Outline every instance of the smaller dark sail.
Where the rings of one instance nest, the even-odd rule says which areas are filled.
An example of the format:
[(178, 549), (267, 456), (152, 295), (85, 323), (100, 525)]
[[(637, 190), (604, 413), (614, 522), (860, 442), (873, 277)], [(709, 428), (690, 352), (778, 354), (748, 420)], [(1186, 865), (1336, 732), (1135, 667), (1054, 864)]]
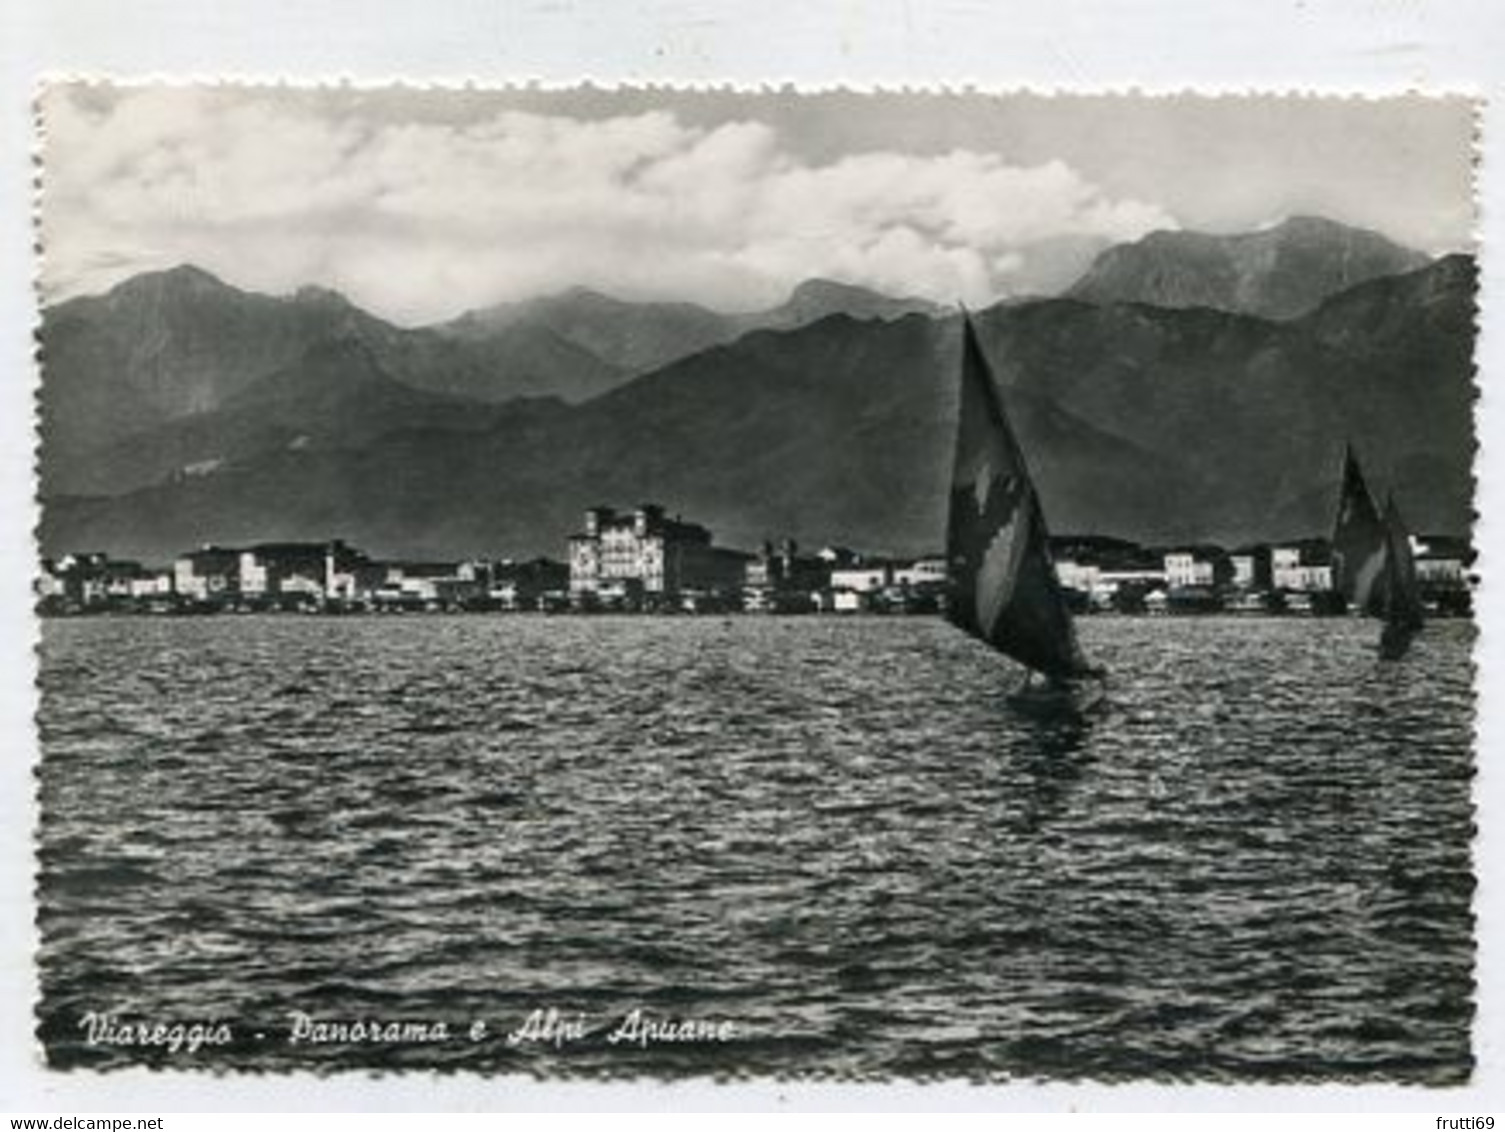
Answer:
[(947, 616), (954, 624), (1035, 671), (1063, 682), (1095, 672), (1085, 660), (1048, 549), (1048, 535), (1042, 510), (1020, 448), (1005, 415), (991, 371), (969, 317), (964, 316), (960, 407), (948, 526), (948, 551), (953, 583)]
[(1372, 616), (1384, 616), (1383, 577), (1386, 559), (1386, 532), (1377, 507), (1365, 481), (1353, 448), (1350, 444), (1345, 451), (1343, 479), (1333, 538), (1333, 585), (1352, 610)]
[(1423, 626), (1423, 607), (1409, 535), (1392, 496), (1387, 499), (1385, 514), (1386, 553), (1383, 586), (1385, 627), (1382, 633), (1381, 650), (1384, 655), (1393, 658), (1403, 654), (1411, 639)]

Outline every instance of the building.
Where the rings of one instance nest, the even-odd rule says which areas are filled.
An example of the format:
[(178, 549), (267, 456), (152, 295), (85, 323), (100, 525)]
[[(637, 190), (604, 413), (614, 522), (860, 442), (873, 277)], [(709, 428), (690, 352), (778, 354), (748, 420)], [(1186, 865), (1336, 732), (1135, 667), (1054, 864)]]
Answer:
[(547, 558), (542, 557), (524, 562), (505, 560), (493, 565), (488, 596), (501, 610), (516, 611), (549, 608), (567, 601), (570, 582), (570, 571), (566, 564)]
[(327, 543), (277, 542), (259, 544), (241, 551), (238, 565), (239, 577), (239, 593), (242, 600), (253, 604), (306, 603), (323, 601), (327, 591), (328, 560), (333, 548)]
[(892, 582), (882, 595), (888, 611), (909, 613), (922, 612), (937, 612), (943, 609), (949, 587), (949, 571), (945, 557), (931, 556), (914, 560), (906, 564), (895, 564), (892, 573)]
[(67, 577), (60, 571), (56, 562), (52, 559), (44, 558), (41, 565), (41, 570), (34, 583), (34, 592), (45, 608), (60, 605), (65, 601), (67, 593)]
[(239, 592), (241, 551), (210, 545), (179, 556), (173, 563), (174, 590), (180, 598), (186, 601), (203, 603), (228, 599)]
[(1424, 586), (1466, 589), (1469, 581), (1467, 572), (1474, 559), (1473, 551), (1465, 540), (1446, 536), (1428, 535), (1411, 539), (1418, 581)]
[(1218, 546), (1194, 546), (1174, 549), (1163, 554), (1163, 562), (1166, 590), (1165, 612), (1174, 613), (1203, 613), (1216, 612), (1222, 608), (1225, 589), (1236, 574), (1229, 555)]
[(466, 607), (484, 600), (488, 595), (492, 581), (490, 564), (474, 563), (397, 561), (376, 565), (378, 579), (369, 592), (370, 598), (379, 608), (440, 610)]
[(106, 588), (110, 573), (111, 563), (107, 555), (99, 551), (65, 555), (54, 566), (55, 575), (60, 582), (63, 598), (68, 604), (83, 607), (88, 607), (103, 604), (107, 597)]
[(618, 514), (609, 508), (597, 507), (586, 511), (584, 529), (569, 539), (569, 587), (573, 602), (582, 605), (596, 604), (635, 607), (661, 604), (667, 599), (694, 593), (736, 593), (743, 585), (748, 554), (713, 546), (711, 531), (700, 525), (666, 517), (662, 507), (646, 503), (630, 514)]
[(1235, 587), (1244, 591), (1269, 589), (1272, 585), (1272, 557), (1270, 547), (1260, 545), (1235, 548), (1229, 555), (1232, 571), (1232, 582)]
[(787, 539), (785, 544), (776, 554), (772, 542), (766, 541), (762, 544), (760, 551), (745, 563), (743, 584), (744, 592), (771, 593), (782, 583), (785, 570), (785, 559), (792, 555), (792, 546)]
[(1333, 587), (1330, 547), (1322, 540), (1308, 540), (1302, 543), (1271, 547), (1271, 584), (1277, 590), (1295, 593), (1318, 593), (1331, 591)]
[(162, 570), (145, 570), (129, 580), (129, 597), (133, 602), (159, 605), (170, 601), (174, 596), (173, 577), (170, 571)]
[[(55, 560), (43, 559), (41, 572), (36, 584), (36, 592), (47, 610), (89, 610), (129, 605), (140, 594), (156, 593), (164, 584), (163, 576), (134, 561), (113, 559), (101, 551), (65, 555)], [(167, 592), (171, 592), (170, 578), (166, 583)]]
[(1186, 551), (1168, 552), (1164, 557), (1164, 571), (1167, 583), (1173, 587), (1211, 586), (1213, 582), (1213, 567), (1211, 562), (1197, 559), (1194, 553)]
[(340, 540), (327, 542), (267, 542), (243, 548), (210, 546), (179, 556), (172, 566), (172, 588), (182, 601), (259, 608), (360, 601), (381, 582), (381, 567)]
[(847, 592), (863, 594), (877, 593), (894, 583), (894, 569), (891, 564), (883, 562), (871, 562), (834, 568), (830, 572), (830, 588), (837, 593)]
[(945, 558), (940, 556), (917, 559), (908, 565), (896, 568), (894, 572), (894, 585), (914, 590), (937, 589), (944, 589), (948, 582), (949, 574)]
[(327, 544), (324, 567), (324, 595), (327, 602), (343, 605), (358, 604), (367, 601), (385, 578), (385, 567), (340, 540)]
[(1058, 579), (1063, 587), (1086, 596), (1087, 608), (1129, 612), (1142, 610), (1144, 596), (1158, 589), (1163, 590), (1167, 583), (1163, 556), (1126, 540), (1102, 536), (1066, 536), (1052, 539), (1050, 544)]
[(1466, 539), (1437, 535), (1426, 535), (1412, 540), (1417, 579), (1428, 610), (1434, 614), (1446, 616), (1469, 616), (1472, 611), (1472, 585), (1478, 580), (1469, 572), (1475, 560), (1475, 553)]
[(1101, 576), (1103, 571), (1097, 565), (1080, 562), (1070, 558), (1057, 560), (1055, 566), (1058, 580), (1063, 587), (1091, 595), (1102, 590)]
[(1230, 556), (1218, 546), (1196, 546), (1172, 549), (1163, 555), (1163, 565), (1166, 584), (1173, 589), (1210, 588), (1226, 585), (1234, 580), (1237, 572)]
[(830, 587), (831, 565), (821, 556), (800, 556), (795, 540), (785, 538), (776, 551), (772, 542), (764, 542), (759, 553), (745, 561), (742, 598), (743, 608), (749, 612), (810, 612), (818, 608), (820, 593)]

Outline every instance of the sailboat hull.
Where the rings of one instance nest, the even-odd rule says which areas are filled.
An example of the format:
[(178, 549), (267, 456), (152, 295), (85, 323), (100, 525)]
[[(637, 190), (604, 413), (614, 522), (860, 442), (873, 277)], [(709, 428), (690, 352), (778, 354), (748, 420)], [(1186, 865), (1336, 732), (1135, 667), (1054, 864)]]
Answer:
[(1405, 657), (1415, 636), (1420, 631), (1420, 627), (1398, 624), (1387, 624), (1382, 632), (1378, 647), (1381, 660), (1399, 660)]
[(1078, 716), (1099, 710), (1106, 705), (1106, 686), (1101, 680), (1090, 679), (1062, 685), (1052, 684), (1027, 684), (1007, 695), (1006, 702), (1011, 709), (1025, 715), (1040, 718), (1052, 718)]

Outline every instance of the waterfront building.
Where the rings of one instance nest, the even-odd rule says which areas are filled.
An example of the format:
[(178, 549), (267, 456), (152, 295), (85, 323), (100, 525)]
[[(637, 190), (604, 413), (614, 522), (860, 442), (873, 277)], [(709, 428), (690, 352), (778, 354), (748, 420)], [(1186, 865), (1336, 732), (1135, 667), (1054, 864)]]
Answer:
[(818, 608), (818, 595), (830, 586), (831, 569), (829, 563), (820, 556), (800, 556), (795, 540), (785, 538), (776, 551), (772, 542), (765, 541), (759, 553), (745, 561), (742, 594), (743, 610), (750, 612), (811, 612)]
[(364, 555), (339, 540), (328, 542), (267, 542), (244, 548), (209, 546), (179, 556), (174, 562), (172, 574), (173, 591), (183, 600), (200, 603), (266, 605), (322, 603), (327, 600), (350, 602), (363, 596), (376, 582), (375, 565)]
[(169, 600), (174, 596), (173, 577), (170, 571), (162, 570), (146, 570), (130, 580), (128, 596), (132, 601), (159, 604)]
[(128, 603), (134, 595), (134, 589), (149, 579), (154, 587), (159, 583), (157, 576), (136, 561), (111, 559), (103, 552), (66, 554), (55, 560), (43, 559), (41, 573), (35, 586), (38, 597), (51, 606), (79, 609), (88, 609)]
[(944, 557), (929, 556), (906, 563), (896, 563), (892, 570), (893, 580), (880, 596), (889, 611), (908, 613), (941, 611), (948, 589), (949, 571)]
[(209, 545), (179, 556), (173, 564), (174, 591), (184, 600), (202, 603), (225, 599), (239, 592), (241, 552), (233, 549)]
[(1429, 611), (1437, 615), (1452, 616), (1468, 616), (1472, 610), (1471, 586), (1478, 580), (1469, 572), (1475, 559), (1474, 551), (1467, 540), (1449, 536), (1428, 535), (1411, 539), (1417, 579)]
[(914, 590), (931, 589), (943, 589), (946, 585), (949, 577), (946, 560), (942, 555), (917, 559), (907, 565), (897, 567), (894, 572), (894, 585)]
[(1272, 585), (1272, 559), (1271, 550), (1268, 546), (1256, 545), (1236, 548), (1229, 555), (1232, 571), (1232, 582), (1235, 587), (1243, 591), (1269, 589)]
[(1307, 540), (1300, 543), (1271, 547), (1271, 585), (1278, 590), (1306, 594), (1332, 591), (1331, 549), (1324, 540)]
[(1163, 567), (1166, 584), (1172, 589), (1222, 586), (1234, 579), (1235, 568), (1228, 554), (1218, 547), (1208, 546), (1175, 548), (1163, 555)]
[(151, 576), (151, 572), (142, 566), (139, 562), (127, 560), (107, 560), (104, 564), (100, 579), (105, 600), (112, 604), (128, 603), (132, 598), (136, 587)]
[(1066, 559), (1056, 562), (1057, 576), (1062, 586), (1085, 596), (1087, 608), (1100, 610), (1115, 609), (1125, 612), (1138, 610), (1145, 594), (1165, 589), (1167, 583), (1166, 573), (1158, 561), (1146, 561), (1137, 566), (1127, 561), (1110, 568), (1094, 563)]
[(820, 556), (802, 556), (798, 554), (798, 545), (793, 539), (784, 539), (776, 550), (773, 543), (765, 541), (757, 554), (747, 559), (744, 565), (744, 583), (745, 587), (768, 589), (791, 588), (812, 590), (826, 587), (830, 580), (830, 564)]
[(894, 570), (891, 564), (884, 562), (870, 562), (862, 564), (833, 568), (830, 575), (830, 588), (839, 594), (843, 591), (862, 594), (871, 594), (882, 590), (894, 583)]
[(1436, 556), (1426, 554), (1415, 557), (1417, 581), (1424, 586), (1466, 588), (1467, 578), (1463, 563), (1460, 559), (1448, 556)]
[(1169, 552), (1164, 557), (1164, 571), (1167, 582), (1172, 587), (1211, 586), (1213, 578), (1212, 562), (1198, 560), (1192, 552), (1185, 551)]
[(565, 564), (548, 558), (540, 557), (524, 562), (505, 560), (493, 565), (488, 596), (499, 608), (510, 611), (533, 610), (567, 601), (570, 578), (569, 567)]
[(1413, 536), (1411, 540), (1418, 581), (1424, 585), (1436, 588), (1468, 588), (1467, 570), (1474, 558), (1472, 550), (1465, 540), (1446, 536), (1427, 535), (1420, 537)]
[(106, 587), (109, 564), (108, 556), (100, 551), (65, 555), (56, 563), (57, 573), (61, 581), (64, 600), (72, 604), (85, 607), (102, 604), (106, 597)]
[(1099, 568), (1097, 576), (1100, 585), (1106, 588), (1115, 589), (1126, 584), (1138, 584), (1148, 588), (1163, 588), (1168, 583), (1163, 569), (1154, 568), (1134, 569), (1130, 568), (1112, 570)]
[(483, 600), (487, 596), (491, 583), (490, 565), (477, 562), (466, 563), (398, 561), (381, 564), (376, 568), (380, 578), (371, 591), (371, 598), (380, 608), (441, 609), (459, 607)]
[(331, 546), (322, 542), (276, 542), (258, 544), (240, 551), (238, 567), (240, 597), (252, 603), (276, 602), (284, 599), (301, 602), (316, 602), (325, 598), (327, 583), (327, 562)]
[(1101, 591), (1102, 586), (1100, 566), (1069, 559), (1056, 559), (1055, 566), (1058, 580), (1063, 587), (1091, 595)]
[(772, 607), (772, 596), (783, 583), (785, 554), (782, 547), (780, 552), (776, 554), (772, 542), (764, 541), (759, 552), (745, 563), (743, 584), (745, 608), (761, 611)]
[(661, 506), (645, 504), (630, 514), (618, 514), (609, 508), (597, 507), (586, 511), (584, 529), (569, 538), (569, 589), (576, 604), (635, 605), (645, 601), (656, 605), (661, 598), (688, 593), (735, 592), (742, 587), (748, 555), (713, 545), (711, 532), (701, 525), (667, 518)]
[(1167, 581), (1163, 555), (1146, 549), (1133, 542), (1107, 536), (1068, 535), (1051, 538), (1050, 545), (1058, 579), (1064, 588), (1084, 596), (1088, 609), (1115, 609), (1125, 612), (1142, 611), (1144, 595), (1166, 587)]
[(335, 540), (326, 545), (323, 590), (326, 601), (347, 605), (366, 601), (385, 578), (385, 569), (382, 564), (374, 562), (363, 553), (349, 546), (341, 540)]
[(66, 577), (58, 568), (55, 560), (43, 558), (41, 571), (34, 584), (34, 590), (38, 598), (44, 603), (60, 603), (66, 598), (67, 588)]

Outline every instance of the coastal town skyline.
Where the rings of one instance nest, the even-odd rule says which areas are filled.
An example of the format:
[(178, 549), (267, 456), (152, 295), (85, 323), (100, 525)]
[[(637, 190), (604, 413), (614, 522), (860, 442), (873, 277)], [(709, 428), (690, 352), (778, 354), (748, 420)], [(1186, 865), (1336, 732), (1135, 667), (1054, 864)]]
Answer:
[[(718, 546), (711, 529), (649, 502), (630, 510), (589, 507), (560, 559), (472, 556), (450, 561), (416, 561), (372, 556), (336, 537), (321, 541), (253, 542), (239, 547), (207, 545), (177, 554), (169, 568), (152, 567), (92, 550), (44, 560), (37, 587), (43, 613), (269, 610), (315, 607), (437, 611), (838, 612), (938, 612), (944, 606), (949, 573), (944, 553), (905, 558), (832, 545), (804, 551), (793, 538), (766, 539), (756, 551)], [(1051, 538), (1057, 577), (1085, 612), (1343, 612), (1328, 601), (1334, 588), (1329, 540), (1317, 537), (1228, 548), (1201, 543), (1152, 548), (1114, 537), (1077, 534)], [(1420, 578), (1436, 613), (1462, 615), (1471, 609), (1473, 551), (1466, 540), (1424, 535), (1412, 539)]]

